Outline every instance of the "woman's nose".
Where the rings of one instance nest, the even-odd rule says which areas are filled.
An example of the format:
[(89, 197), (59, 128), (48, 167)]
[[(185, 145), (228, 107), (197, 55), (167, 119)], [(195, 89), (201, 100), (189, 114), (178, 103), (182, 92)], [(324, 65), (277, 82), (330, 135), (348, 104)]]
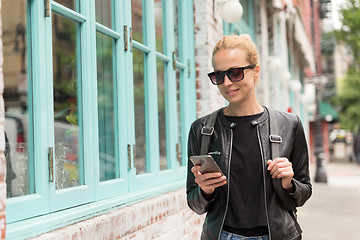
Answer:
[(224, 80), (224, 84), (223, 82), (224, 86), (228, 86), (233, 84), (233, 82), (229, 79), (227, 75), (225, 73)]

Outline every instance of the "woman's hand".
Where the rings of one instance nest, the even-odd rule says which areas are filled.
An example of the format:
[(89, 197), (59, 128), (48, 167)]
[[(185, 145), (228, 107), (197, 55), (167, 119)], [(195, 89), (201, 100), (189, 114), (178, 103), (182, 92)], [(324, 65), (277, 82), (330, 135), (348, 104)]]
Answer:
[(226, 184), (226, 177), (224, 176), (219, 172), (208, 173), (202, 174), (200, 172), (201, 166), (195, 166), (191, 168), (191, 170), (195, 177), (195, 181), (199, 186), (205, 194), (210, 195), (215, 191), (215, 188), (222, 186)]
[(275, 158), (275, 159), (267, 161), (268, 167), (267, 169), (269, 170), (271, 175), (272, 175), (272, 178), (278, 178), (282, 179), (282, 187), (287, 190), (290, 191), (293, 189), (293, 185), (291, 181), (294, 175), (292, 164), (287, 158)]

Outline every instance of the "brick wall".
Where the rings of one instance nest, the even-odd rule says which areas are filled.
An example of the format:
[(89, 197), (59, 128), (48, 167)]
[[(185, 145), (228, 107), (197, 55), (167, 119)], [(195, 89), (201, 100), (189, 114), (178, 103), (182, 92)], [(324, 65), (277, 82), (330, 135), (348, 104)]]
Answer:
[(207, 76), (207, 73), (213, 71), (211, 63), (212, 55), (212, 50), (217, 41), (220, 39), (223, 34), (223, 28), (222, 21), (218, 13), (217, 5), (215, 8), (215, 16), (214, 13), (214, 7), (213, 5), (214, 1), (210, 0), (194, 0), (194, 23), (195, 45), (196, 78), (197, 104), (197, 108), (198, 118), (207, 114), (225, 105), (225, 101), (219, 92), (216, 86), (211, 83)]
[(4, 109), (3, 90), (4, 86), (3, 81), (3, 54), (2, 33), (1, 10), (1, 5), (2, 1), (0, 1), (0, 239), (5, 239), (5, 234), (6, 222), (5, 213), (6, 191), (6, 185), (5, 181), (6, 177), (6, 163), (4, 155), (5, 144), (4, 133)]
[(178, 240), (200, 239), (202, 225), (205, 215), (199, 216), (189, 209), (186, 202), (186, 198), (185, 189), (181, 189), (151, 199), (92, 218), (54, 231), (43, 234), (31, 239), (42, 240), (63, 240), (71, 239), (75, 240), (104, 239), (143, 240), (152, 239), (165, 240), (169, 239), (173, 240), (180, 239)]

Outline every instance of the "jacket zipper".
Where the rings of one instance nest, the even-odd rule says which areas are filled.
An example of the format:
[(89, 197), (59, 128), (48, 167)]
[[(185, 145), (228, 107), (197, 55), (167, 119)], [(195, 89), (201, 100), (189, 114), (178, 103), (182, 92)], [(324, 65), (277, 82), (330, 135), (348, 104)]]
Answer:
[(211, 152), (208, 152), (208, 155), (221, 155), (221, 152), (219, 151), (215, 151)]
[(229, 154), (228, 171), (227, 188), (228, 188), (227, 195), (226, 206), (225, 211), (222, 222), (220, 230), (218, 235), (218, 239), (220, 239), (221, 233), (225, 220), (226, 215), (228, 208), (229, 201), (230, 183), (230, 168), (232, 153), (233, 135), (233, 131), (231, 128), (230, 130), (231, 137), (230, 142)]
[(269, 238), (271, 240), (271, 232), (270, 228), (268, 212), (267, 208), (267, 204), (266, 199), (267, 199), (266, 190), (265, 171), (264, 166), (264, 156), (262, 148), (261, 140), (259, 130), (259, 125), (257, 125), (257, 132), (258, 138), (260, 149), (262, 162), (261, 162), (263, 173), (263, 186), (265, 202), (265, 209), (267, 221), (268, 224)]

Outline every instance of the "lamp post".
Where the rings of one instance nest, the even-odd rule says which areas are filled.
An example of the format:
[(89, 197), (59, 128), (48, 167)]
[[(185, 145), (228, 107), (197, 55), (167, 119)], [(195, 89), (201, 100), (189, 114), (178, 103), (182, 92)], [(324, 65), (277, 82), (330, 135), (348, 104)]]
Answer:
[(242, 17), (243, 13), (243, 8), (239, 0), (213, 0), (213, 13), (215, 16), (215, 10), (219, 11), (221, 17), (224, 21), (229, 23), (233, 23), (237, 21)]
[(320, 111), (321, 92), (321, 88), (327, 81), (326, 76), (322, 75), (317, 76), (304, 78), (305, 83), (313, 84), (315, 87), (315, 101), (316, 109), (315, 113), (314, 134), (314, 152), (316, 159), (316, 165), (315, 182), (327, 183), (327, 177), (325, 169), (323, 163), (325, 154), (324, 153), (323, 145), (322, 122)]
[(316, 159), (316, 167), (315, 182), (327, 183), (327, 177), (325, 169), (323, 165), (324, 157), (323, 142), (322, 127), (320, 111), (320, 104), (321, 96), (320, 89), (322, 85), (318, 83), (315, 83), (316, 89), (315, 99), (316, 101), (316, 111), (315, 126), (314, 147), (314, 152)]

